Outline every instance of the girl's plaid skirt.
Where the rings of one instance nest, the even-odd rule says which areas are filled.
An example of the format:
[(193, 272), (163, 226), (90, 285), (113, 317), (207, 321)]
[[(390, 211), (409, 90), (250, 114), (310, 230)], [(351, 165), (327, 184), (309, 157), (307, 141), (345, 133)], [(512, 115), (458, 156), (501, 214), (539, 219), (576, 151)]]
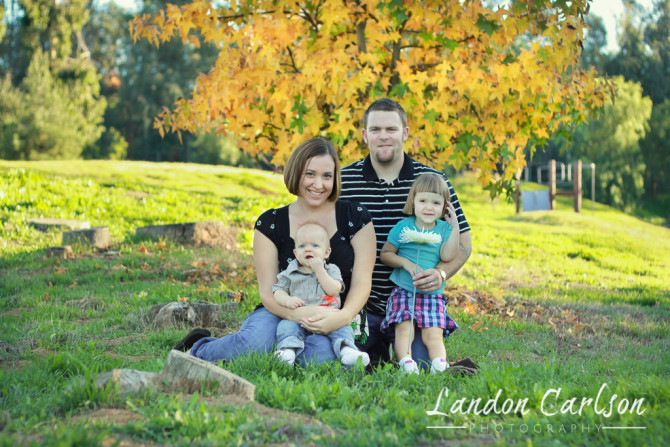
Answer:
[[(428, 294), (416, 293), (414, 312), (414, 318), (419, 328), (428, 327), (442, 327), (445, 331), (445, 338), (459, 327), (454, 320), (449, 316), (446, 310), (446, 301), (443, 295), (439, 294)], [(387, 302), (386, 311), (386, 316), (381, 325), (381, 331), (390, 331), (392, 325), (406, 321), (411, 319), (412, 293), (397, 286), (393, 290)]]

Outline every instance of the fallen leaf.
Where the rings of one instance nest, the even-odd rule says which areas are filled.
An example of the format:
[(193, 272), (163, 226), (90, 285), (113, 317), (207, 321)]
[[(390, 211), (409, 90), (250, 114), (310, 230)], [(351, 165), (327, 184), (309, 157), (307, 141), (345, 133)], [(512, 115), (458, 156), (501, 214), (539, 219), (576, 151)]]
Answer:
[(58, 269), (55, 273), (56, 274), (62, 274), (68, 271), (69, 270), (65, 267), (62, 267)]
[(189, 298), (191, 297), (182, 297), (184, 298), (179, 298), (178, 301), (181, 302), (185, 302), (191, 299)]
[(70, 285), (67, 287), (71, 289), (73, 288), (77, 285), (77, 281), (75, 281)]
[(141, 252), (145, 254), (147, 254), (149, 253), (147, 248), (142, 244), (139, 248), (136, 249), (136, 251)]

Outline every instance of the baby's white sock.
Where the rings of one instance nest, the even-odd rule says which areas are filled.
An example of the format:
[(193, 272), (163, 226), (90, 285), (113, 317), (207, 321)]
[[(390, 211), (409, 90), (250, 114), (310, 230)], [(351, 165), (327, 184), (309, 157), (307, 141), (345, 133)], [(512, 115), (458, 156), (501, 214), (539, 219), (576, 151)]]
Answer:
[(446, 369), (450, 367), (450, 366), (446, 359), (442, 358), (436, 358), (432, 360), (430, 372), (431, 371), (432, 374), (436, 374), (440, 372), (444, 372)]
[(341, 361), (342, 365), (347, 366), (351, 366), (355, 365), (357, 360), (360, 358), (363, 366), (367, 366), (370, 360), (368, 354), (348, 346), (344, 346), (340, 351), (341, 357)]
[(295, 362), (296, 354), (294, 349), (286, 348), (284, 349), (280, 349), (275, 352), (275, 356), (281, 360), (281, 361), (293, 366), (294, 362)]

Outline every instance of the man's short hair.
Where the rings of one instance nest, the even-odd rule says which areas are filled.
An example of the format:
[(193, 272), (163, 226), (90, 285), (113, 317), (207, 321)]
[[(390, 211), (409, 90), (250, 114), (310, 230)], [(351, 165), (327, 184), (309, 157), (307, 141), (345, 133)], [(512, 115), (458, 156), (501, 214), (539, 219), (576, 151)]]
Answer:
[(324, 155), (330, 155), (334, 162), (334, 168), (333, 189), (328, 197), (328, 201), (336, 201), (339, 197), (341, 189), (341, 179), (339, 158), (332, 143), (328, 140), (320, 137), (314, 137), (300, 144), (293, 152), (290, 156), (284, 168), (284, 182), (289, 192), (294, 195), (298, 196), (300, 184), (308, 161), (312, 158)]
[(366, 129), (368, 121), (369, 114), (374, 111), (378, 111), (397, 112), (402, 122), (403, 128), (407, 127), (407, 115), (405, 111), (401, 105), (395, 101), (388, 98), (382, 98), (373, 102), (367, 109), (364, 114), (363, 119), (363, 128)]

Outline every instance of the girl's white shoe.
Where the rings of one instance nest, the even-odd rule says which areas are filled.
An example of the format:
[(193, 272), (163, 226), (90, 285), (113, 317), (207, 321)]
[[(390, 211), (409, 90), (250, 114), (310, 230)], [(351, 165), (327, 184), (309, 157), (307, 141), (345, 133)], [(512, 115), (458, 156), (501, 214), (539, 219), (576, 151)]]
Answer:
[(405, 357), (399, 361), (400, 371), (404, 374), (419, 374), (419, 369), (417, 364), (414, 360), (409, 357)]
[(450, 367), (450, 366), (446, 359), (442, 358), (436, 358), (432, 360), (432, 361), (430, 370), (431, 374), (437, 374), (443, 372)]

